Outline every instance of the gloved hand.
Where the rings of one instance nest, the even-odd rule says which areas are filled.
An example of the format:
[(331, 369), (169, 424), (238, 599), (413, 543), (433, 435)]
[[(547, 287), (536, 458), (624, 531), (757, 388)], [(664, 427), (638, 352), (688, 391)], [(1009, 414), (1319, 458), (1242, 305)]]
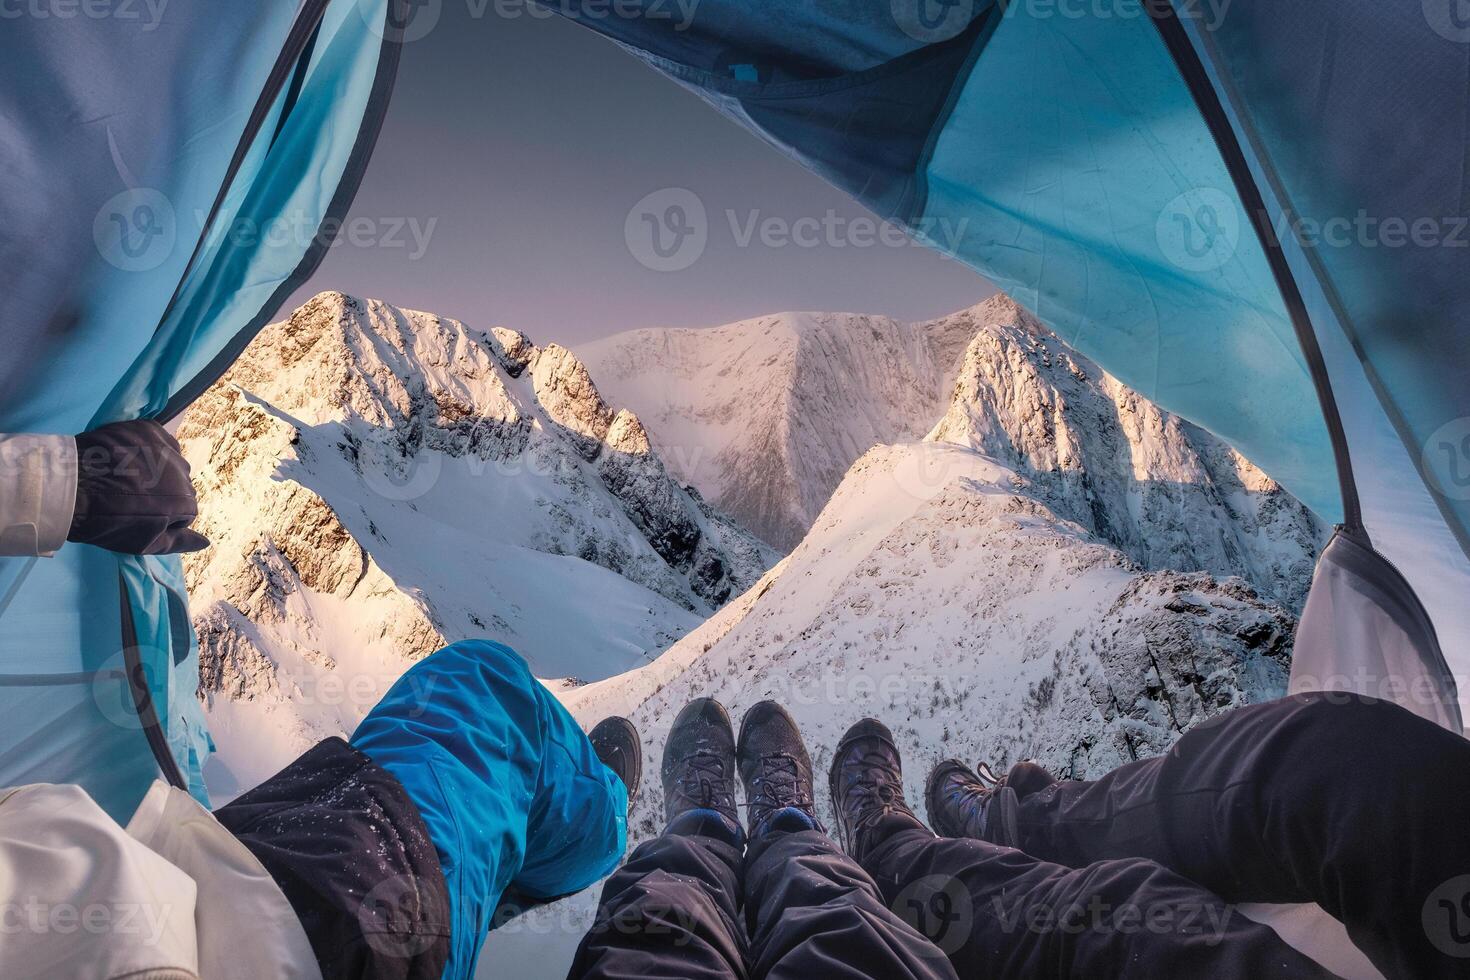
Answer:
[(188, 528), (198, 514), (194, 488), (189, 477), (189, 467), (176, 440), (159, 423), (144, 419), (109, 424), (76, 436), (78, 456), (78, 480), (75, 507), (68, 540), (90, 544), (116, 552), (149, 555), (197, 551), (209, 546), (208, 538)]

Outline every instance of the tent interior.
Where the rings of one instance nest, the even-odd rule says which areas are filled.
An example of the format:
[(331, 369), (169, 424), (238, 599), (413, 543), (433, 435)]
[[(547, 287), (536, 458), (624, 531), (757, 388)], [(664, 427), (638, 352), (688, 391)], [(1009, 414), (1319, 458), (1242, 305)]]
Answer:
[[(1392, 700), (1460, 732), (1467, 689), (1455, 682), (1470, 666), (1470, 436), (1470, 281), (1462, 250), (1391, 245), (1387, 222), (1447, 221), (1470, 208), (1470, 118), (1464, 109), (1470, 31), (1414, 0), (1235, 0), (1226, 17), (1188, 0), (1111, 0), (1075, 5), (993, 0), (877, 5), (849, 0), (704, 0), (688, 24), (660, 14), (661, 0), (622, 0), (614, 17), (600, 0), (561, 0), (550, 9), (600, 33), (923, 242), (944, 222), (968, 222), (957, 257), (1030, 310), (1068, 344), (1153, 402), (1223, 438), (1338, 530), (1321, 557), (1299, 629), (1290, 688), (1350, 690)], [(243, 219), (304, 212), (320, 225), (345, 215), (369, 160), (392, 90), (400, 50), (424, 4), (400, 0), (297, 0), (180, 6), (157, 33), (114, 19), (80, 20), (60, 32), (37, 20), (8, 22), (0, 37), (0, 73), (6, 78), (6, 180), (27, 189), (0, 202), (0, 312), (10, 353), (0, 368), (0, 431), (70, 433), (127, 418), (171, 419), (217, 378), (323, 258), (322, 243), (248, 241), (216, 232)], [(211, 745), (197, 699), (197, 651), (178, 557), (131, 557), (78, 545), (45, 560), (0, 558), (0, 785), (78, 781), (112, 814), (126, 817), (158, 774), (206, 799), (201, 773)], [(172, 234), (171, 212), (206, 214), (205, 232), (152, 266), (122, 248), (100, 248), (97, 224), (116, 220), (144, 237)], [(1361, 215), (1382, 223), (1381, 239), (1311, 233), (1362, 224)]]

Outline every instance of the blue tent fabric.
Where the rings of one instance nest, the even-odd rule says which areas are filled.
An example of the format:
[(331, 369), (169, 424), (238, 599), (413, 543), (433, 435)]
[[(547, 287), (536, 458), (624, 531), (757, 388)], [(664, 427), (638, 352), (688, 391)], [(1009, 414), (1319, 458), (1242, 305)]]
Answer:
[(421, 661), (400, 677), (354, 732), (350, 743), (397, 778), (417, 807), (437, 849), (449, 892), (453, 925), (446, 978), (469, 978), (502, 893), (511, 885), (527, 895), (548, 898), (579, 891), (612, 871), (626, 847), (628, 794), (619, 779), (598, 760), (586, 736), (556, 698), (532, 676), (524, 661), (506, 646), (486, 641), (465, 641), (451, 645)]
[[(155, 23), (124, 18), (12, 19), (0, 36), (0, 144), (10, 171), (0, 206), (0, 320), (9, 354), (0, 369), (0, 431), (75, 432), (126, 417), (162, 417), (261, 325), (320, 257), (326, 242), (311, 236), (326, 217), (344, 212), (371, 150), (396, 65), (395, 25), (405, 14), (400, 0), (279, 0), (262, 4), (168, 6)], [(0, 558), (0, 705), (9, 726), (27, 737), (0, 740), (0, 785), (40, 780), (81, 782), (114, 817), (125, 819), (160, 771), (204, 799), (202, 767), (210, 746), (197, 698), (197, 652), (178, 557), (136, 558), (70, 544), (49, 560)], [(285, 237), (264, 234), (279, 220), (305, 231)]]
[(968, 222), (957, 241), (958, 254), (1034, 313), (1068, 343), (1148, 398), (1225, 438), (1330, 522), (1343, 519), (1336, 464), (1305, 359), (1258, 240), (1253, 237), (1224, 163), (1149, 18), (1040, 16), (1016, 4), (976, 63), (929, 161), (928, 228), (942, 217)]
[[(1470, 608), (1463, 602), (1470, 576), (1464, 509), (1470, 483), (1470, 409), (1462, 379), (1470, 341), (1464, 297), (1470, 265), (1470, 205), (1463, 173), (1470, 133), (1463, 109), (1470, 70), (1470, 29), (1452, 19), (1453, 4), (1353, 3), (1284, 9), (1251, 3), (1232, 7), (1231, 16), (1205, 30), (1198, 22), (1184, 21), (1266, 200), (1269, 235), (1286, 255), (1302, 290), (1343, 422), (1363, 531), (1423, 600), (1444, 656), (1427, 658), (1424, 677), (1384, 677), (1374, 682), (1386, 687), (1425, 679), (1444, 692), (1445, 705), (1418, 706), (1430, 717), (1442, 706), (1459, 716), (1470, 693)], [(1344, 678), (1366, 673), (1354, 650), (1343, 649), (1337, 667)]]
[(1465, 109), (1470, 83), (1470, 27), (1453, 19), (1457, 4), (1358, 0), (1286, 5), (1246, 0), (1200, 41), (1240, 113), (1237, 123), (1270, 160), (1268, 177), (1284, 207), (1280, 237), (1297, 239), (1380, 399), (1432, 490), (1450, 528), (1470, 554), (1470, 385), (1465, 384), (1465, 364), (1470, 351), (1470, 118)]

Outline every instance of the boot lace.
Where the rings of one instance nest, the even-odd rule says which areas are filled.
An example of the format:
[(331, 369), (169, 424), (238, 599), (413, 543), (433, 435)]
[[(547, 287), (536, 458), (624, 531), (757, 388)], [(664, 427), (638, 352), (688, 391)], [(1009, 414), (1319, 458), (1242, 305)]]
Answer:
[(681, 802), (696, 808), (734, 811), (735, 805), (730, 780), (726, 770), (725, 760), (720, 755), (700, 752), (687, 757), (675, 788)]
[(750, 782), (749, 790), (755, 795), (744, 805), (758, 816), (774, 810), (792, 807), (811, 811), (815, 804), (809, 793), (804, 793), (798, 762), (794, 757), (783, 753), (766, 756), (761, 759), (761, 773)]
[(879, 751), (869, 751), (863, 753), (857, 765), (855, 775), (848, 784), (848, 799), (845, 809), (855, 817), (855, 826), (865, 826), (885, 815), (896, 812), (912, 816), (913, 812), (904, 797), (900, 772), (895, 768), (887, 754)]

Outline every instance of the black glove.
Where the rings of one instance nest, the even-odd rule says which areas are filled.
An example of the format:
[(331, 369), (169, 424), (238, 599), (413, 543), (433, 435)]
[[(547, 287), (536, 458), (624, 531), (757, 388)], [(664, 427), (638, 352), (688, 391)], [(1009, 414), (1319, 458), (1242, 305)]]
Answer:
[(178, 442), (158, 423), (147, 419), (113, 423), (76, 436), (78, 455), (78, 481), (74, 513), (68, 540), (90, 544), (116, 552), (149, 555), (199, 551), (209, 545), (208, 538), (188, 528), (198, 514), (194, 488)]

